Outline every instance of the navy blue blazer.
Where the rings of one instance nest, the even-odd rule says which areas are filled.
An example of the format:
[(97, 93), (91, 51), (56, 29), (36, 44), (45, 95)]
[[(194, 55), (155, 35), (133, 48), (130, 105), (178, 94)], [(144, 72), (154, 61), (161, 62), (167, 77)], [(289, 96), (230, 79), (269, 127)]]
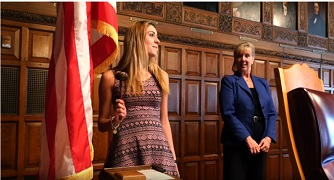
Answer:
[[(221, 136), (221, 143), (228, 145), (240, 145), (244, 143), (246, 138), (252, 134), (253, 124), (254, 108), (254, 104), (251, 91), (247, 85), (246, 81), (242, 77), (242, 76), (236, 73), (236, 74), (223, 77), (221, 81), (221, 87), (219, 97), (220, 110), (224, 124)], [(268, 82), (264, 79), (251, 75), (255, 89), (258, 94), (261, 107), (264, 116), (265, 122), (265, 128), (262, 138), (269, 136), (272, 140), (273, 143), (276, 143), (276, 119), (277, 113), (273, 103)]]

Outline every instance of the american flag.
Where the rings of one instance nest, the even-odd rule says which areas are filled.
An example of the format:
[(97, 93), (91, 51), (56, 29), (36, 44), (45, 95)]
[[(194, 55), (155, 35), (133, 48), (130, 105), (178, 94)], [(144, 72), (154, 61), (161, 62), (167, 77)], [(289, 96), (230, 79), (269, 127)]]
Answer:
[(80, 1), (76, 2), (59, 2), (57, 5), (57, 22), (53, 48), (53, 52), (50, 63), (46, 91), (45, 118), (42, 122), (41, 133), (41, 150), (39, 172), (39, 179), (58, 179), (62, 178), (93, 179), (93, 169), (92, 162), (94, 153), (92, 142), (93, 131), (92, 127), (93, 123), (93, 116), (91, 100), (91, 96), (93, 80), (96, 75), (100, 73), (114, 61), (117, 55), (118, 41), (118, 28), (116, 12), (116, 2), (87, 2)]

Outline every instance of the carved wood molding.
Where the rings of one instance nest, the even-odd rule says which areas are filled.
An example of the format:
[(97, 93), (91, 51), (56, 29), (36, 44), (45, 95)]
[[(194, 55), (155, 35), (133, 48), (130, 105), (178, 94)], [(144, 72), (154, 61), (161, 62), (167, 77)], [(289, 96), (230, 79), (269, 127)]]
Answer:
[(119, 8), (117, 12), (118, 13), (123, 14), (138, 15), (140, 16), (154, 18), (154, 20), (160, 20), (164, 21), (166, 18), (165, 19), (166, 4), (168, 3), (154, 2), (119, 2)]
[(307, 47), (307, 33), (305, 32), (298, 32), (298, 45), (302, 47)]
[[(329, 4), (328, 7), (329, 7), (328, 10), (329, 11), (328, 16), (329, 17), (328, 22), (329, 30), (328, 35), (330, 38), (334, 38), (334, 2), (330, 3), (327, 4)], [(332, 53), (334, 50), (332, 47), (331, 49)]]
[[(272, 2), (263, 2), (262, 14), (263, 19), (263, 23), (253, 22), (238, 18), (232, 17), (232, 2), (219, 2), (219, 12), (217, 16), (203, 10), (188, 10), (192, 8), (185, 7), (180, 3), (143, 2), (119, 2), (118, 5), (121, 4), (119, 13), (132, 14), (134, 13), (144, 17), (148, 15), (158, 20), (173, 22), (179, 24), (183, 23), (197, 25), (209, 28), (218, 28), (218, 31), (231, 33), (232, 32), (253, 36), (260, 39), (287, 43), (289, 44), (319, 49), (324, 49), (330, 52), (334, 51), (333, 47), (329, 39), (334, 37), (334, 3), (328, 2), (328, 36), (327, 40), (310, 37), (307, 33), (305, 38), (305, 34), (300, 34), (299, 32), (305, 32), (307, 28), (307, 2), (298, 2), (298, 29), (298, 33), (287, 30), (277, 30), (272, 24)], [(164, 8), (166, 12), (166, 17), (164, 17)], [(297, 35), (294, 37), (291, 35)]]
[(218, 13), (214, 13), (206, 12), (192, 8), (188, 8), (185, 6), (183, 6), (183, 21), (185, 24), (198, 25), (204, 26), (208, 28), (214, 28), (216, 31), (218, 27), (219, 17)]
[(329, 51), (334, 53), (334, 39), (329, 39)]
[(234, 32), (251, 35), (258, 38), (261, 38), (262, 34), (262, 23), (257, 23), (242, 19), (238, 18), (233, 18), (233, 27), (232, 31)]
[(39, 24), (55, 26), (56, 24), (56, 17), (50, 16), (41, 15), (28, 13), (21, 12), (9, 10), (3, 9), (1, 9), (1, 19), (11, 20), (16, 21), (22, 22)]
[[(11, 20), (15, 21), (47, 25), (56, 26), (56, 17), (21, 12), (3, 9), (1, 9), (1, 19)], [(159, 34), (159, 38), (163, 41), (183, 44), (192, 45), (196, 44), (196, 46), (208, 48), (212, 48), (230, 50), (232, 51), (235, 47), (234, 45), (202, 40), (184, 37), (180, 37), (171, 35), (163, 34)], [(298, 32), (296, 35), (298, 46), (306, 47), (310, 46), (322, 49), (328, 49), (329, 52), (334, 52), (334, 39), (320, 38), (311, 36), (304, 32)], [(298, 56), (272, 51), (257, 49), (255, 53), (271, 56), (286, 58), (294, 60), (309, 62), (314, 62), (318, 63), (321, 61), (318, 59), (314, 59), (306, 57)], [(222, 32), (232, 32), (232, 21), (234, 18), (230, 15), (220, 14), (219, 19), (219, 25), (218, 30)], [(273, 38), (271, 35), (274, 30), (271, 25), (263, 25), (263, 34), (262, 38), (266, 40), (272, 40)], [(254, 30), (250, 31), (247, 30), (241, 31), (247, 34), (255, 35), (261, 38), (260, 24)], [(170, 15), (174, 12), (179, 12), (180, 7), (182, 6), (171, 2), (167, 7), (171, 8), (169, 13)], [(180, 14), (174, 16), (170, 16), (169, 21), (180, 23)], [(119, 26), (119, 35), (125, 35), (126, 29)], [(159, 11), (152, 11), (151, 15), (152, 14), (157, 14), (163, 16), (162, 10), (162, 6)], [(150, 8), (154, 5), (145, 5), (146, 9), (145, 12), (150, 12)], [(323, 61), (324, 64), (334, 65), (334, 61)], [(128, 6), (127, 7), (128, 10), (136, 7)], [(240, 28), (245, 26), (244, 25), (240, 25)], [(332, 10), (330, 14), (334, 14)], [(334, 4), (328, 3), (332, 6)], [(241, 22), (243, 20), (237, 20)], [(289, 35), (285, 35), (290, 38)], [(161, 5), (165, 3), (160, 3)], [(331, 30), (334, 28), (330, 28)]]
[(327, 38), (323, 38), (311, 35), (308, 35), (308, 46), (310, 47), (319, 48), (325, 50), (329, 49), (328, 48), (328, 40)]
[(120, 6), (119, 13), (125, 13), (122, 11), (129, 12), (133, 12), (148, 15), (156, 17), (163, 19), (165, 19), (164, 14), (165, 14), (164, 12), (166, 8), (165, 7), (166, 3), (152, 2), (126, 2), (122, 3), (119, 4), (121, 4)]
[(263, 39), (271, 41), (273, 40), (273, 26), (265, 24), (263, 24)]
[(279, 42), (287, 43), (288, 44), (297, 45), (298, 43), (298, 32), (296, 31), (291, 30), (283, 28), (275, 27), (273, 29), (273, 40)]
[(180, 5), (168, 3), (166, 7), (167, 7), (166, 12), (166, 20), (172, 22), (179, 24), (183, 23), (182, 22), (182, 5)]
[(232, 32), (232, 19), (233, 19), (231, 15), (225, 15), (221, 14), (219, 20), (219, 31), (226, 32)]
[(263, 5), (264, 6), (263, 9), (264, 9), (263, 20), (265, 23), (269, 23), (272, 24), (272, 14), (271, 10), (272, 2), (264, 2)]
[(230, 2), (220, 2), (220, 8), (219, 12), (222, 13), (230, 15), (232, 15), (231, 11), (232, 7), (232, 3)]
[[(210, 41), (202, 40), (186, 37), (182, 37), (171, 35), (158, 33), (158, 37), (160, 41), (173, 43), (182, 44), (193, 46), (194, 44), (199, 47), (207, 48), (222, 49), (226, 50), (233, 51), (236, 46), (236, 45), (222, 43)], [(256, 49), (256, 54), (259, 54), (269, 56), (280, 57), (286, 59), (296, 60), (305, 62), (320, 63), (321, 61), (320, 59), (316, 59), (307, 57), (299, 56), (294, 55), (280, 52), (273, 51), (260, 49)], [(121, 27), (119, 27), (119, 35), (125, 36), (124, 35), (126, 34), (127, 28)], [(334, 61), (323, 61), (323, 64), (334, 65)], [(334, 40), (333, 42), (333, 47), (334, 45)]]
[(306, 2), (300, 2), (298, 3), (299, 5), (299, 15), (300, 13), (298, 20), (299, 18), (299, 30), (304, 31), (306, 30), (306, 24), (307, 22), (306, 17), (307, 19), (306, 14)]

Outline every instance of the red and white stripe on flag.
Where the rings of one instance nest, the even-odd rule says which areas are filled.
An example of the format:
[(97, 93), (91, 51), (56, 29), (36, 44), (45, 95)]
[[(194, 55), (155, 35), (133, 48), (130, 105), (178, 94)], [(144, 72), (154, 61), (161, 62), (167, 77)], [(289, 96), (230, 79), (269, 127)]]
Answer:
[(94, 68), (110, 65), (116, 58), (118, 43), (118, 29), (116, 11), (116, 2), (61, 2), (57, 4), (57, 21), (52, 58), (50, 63), (46, 91), (45, 118), (42, 122), (41, 133), (41, 150), (39, 172), (39, 179), (93, 179), (93, 169), (92, 165), (93, 155), (92, 134), (93, 116), (91, 98), (91, 93), (94, 75)]

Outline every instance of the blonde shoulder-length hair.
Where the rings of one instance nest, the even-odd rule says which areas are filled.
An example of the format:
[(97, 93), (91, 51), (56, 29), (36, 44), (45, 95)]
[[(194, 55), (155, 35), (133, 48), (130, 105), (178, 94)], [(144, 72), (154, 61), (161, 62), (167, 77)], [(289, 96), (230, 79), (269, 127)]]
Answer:
[(244, 42), (237, 45), (237, 46), (234, 50), (234, 61), (232, 66), (232, 70), (235, 74), (238, 70), (237, 65), (239, 55), (244, 52), (246, 48), (250, 48), (252, 52), (252, 55), (254, 58), (255, 54), (255, 48), (253, 44), (249, 42)]
[(112, 70), (117, 71), (122, 71), (128, 73), (128, 78), (126, 81), (126, 89), (127, 93), (131, 93), (137, 95), (142, 94), (143, 89), (142, 76), (144, 75), (140, 70), (146, 69), (156, 78), (163, 92), (169, 94), (168, 78), (168, 74), (160, 68), (157, 61), (157, 57), (149, 57), (147, 50), (145, 45), (146, 31), (149, 26), (155, 27), (155, 25), (148, 21), (139, 21), (134, 24), (128, 29), (124, 39), (124, 49), (123, 54), (117, 66)]

